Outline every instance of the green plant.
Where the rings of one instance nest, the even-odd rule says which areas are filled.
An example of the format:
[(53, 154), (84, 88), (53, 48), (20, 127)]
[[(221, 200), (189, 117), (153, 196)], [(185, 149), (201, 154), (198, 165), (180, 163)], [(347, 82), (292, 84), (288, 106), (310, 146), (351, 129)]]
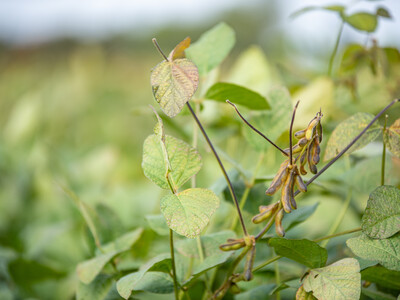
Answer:
[[(393, 299), (400, 291), (399, 283), (390, 278), (400, 278), (400, 218), (400, 190), (395, 186), (387, 185), (386, 146), (395, 157), (399, 157), (400, 136), (398, 119), (390, 127), (379, 125), (376, 121), (400, 100), (395, 98), (375, 115), (357, 112), (336, 126), (325, 145), (324, 159), (328, 162), (318, 171), (316, 166), (320, 161), (320, 151), (323, 140), (322, 124), (324, 111), (314, 105), (313, 117), (294, 136), (299, 141), (293, 146), (293, 127), (297, 126), (295, 117), (298, 101), (292, 113), (290, 96), (285, 88), (272, 88), (266, 96), (238, 84), (218, 82), (196, 93), (199, 83), (206, 85), (212, 70), (221, 64), (235, 43), (234, 31), (222, 22), (207, 32), (191, 47), (189, 37), (176, 46), (167, 57), (153, 39), (164, 60), (153, 69), (151, 79), (153, 93), (163, 112), (170, 118), (176, 117), (184, 108), (194, 121), (192, 146), (181, 140), (165, 134), (162, 117), (153, 109), (157, 120), (154, 131), (144, 142), (142, 166), (145, 176), (167, 192), (161, 199), (161, 215), (148, 217), (149, 224), (157, 233), (169, 235), (169, 252), (159, 253), (133, 272), (129, 268), (121, 271), (115, 259), (139, 240), (141, 228), (107, 246), (96, 242), (100, 252), (96, 257), (79, 265), (78, 272), (81, 281), (98, 292), (104, 288), (105, 295), (113, 278), (117, 279), (116, 288), (120, 296), (127, 299), (143, 291), (154, 293), (174, 293), (175, 299), (219, 299), (233, 297), (237, 299), (265, 299), (267, 295), (279, 299), (296, 295), (296, 299), (359, 299), (360, 295), (377, 299)], [(366, 209), (362, 214), (361, 226), (337, 232), (350, 206), (357, 187), (346, 183), (346, 178), (319, 183), (323, 191), (345, 197), (342, 208), (326, 235), (319, 238), (283, 238), (286, 232), (308, 219), (316, 209), (316, 205), (298, 207), (295, 198), (302, 192), (304, 201), (312, 184), (344, 155), (359, 150), (378, 138), (382, 132), (384, 136), (380, 175), (381, 186), (375, 185), (369, 196)], [(252, 173), (213, 144), (199, 118), (205, 99), (224, 103), (227, 99), (245, 123), (261, 136), (256, 138), (247, 130), (243, 134), (259, 153), (257, 167)], [(198, 149), (198, 128), (203, 135), (223, 175), (225, 183), (218, 182), (219, 188), (209, 189), (197, 187), (196, 174), (201, 170), (201, 159)], [(255, 224), (266, 222), (264, 228), (250, 223), (250, 211), (243, 211), (251, 192), (256, 189), (257, 182), (270, 182), (267, 196), (272, 196), (282, 187), (280, 198), (276, 203), (270, 197), (257, 200), (263, 203), (252, 220)], [(208, 225), (220, 204), (219, 196), (222, 192), (226, 199), (232, 197), (235, 217), (229, 212), (231, 227), (224, 224)], [(330, 239), (361, 231), (359, 236), (348, 239), (346, 243), (351, 252), (333, 254), (334, 260), (327, 265), (328, 255), (327, 243)], [(257, 172), (266, 156), (274, 163), (266, 169), (273, 170), (280, 165), (279, 170), (275, 176), (259, 177)], [(360, 163), (348, 160), (347, 176), (363, 176)], [(283, 150), (274, 141), (288, 131), (289, 148)], [(95, 239), (97, 234), (83, 206), (77, 201)], [(272, 149), (265, 149), (266, 140), (286, 158), (283, 164)], [(109, 261), (115, 271), (108, 277), (100, 272)], [(242, 106), (250, 116), (256, 110), (249, 122), (244, 118), (234, 103)], [(221, 157), (234, 166), (235, 173), (226, 171)], [(266, 284), (261, 282), (269, 276), (265, 273), (273, 273), (275, 283)], [(307, 175), (305, 164), (314, 176), (303, 181), (301, 175)], [(266, 235), (274, 224), (278, 236)], [(279, 262), (282, 258), (289, 270), (283, 271)], [(390, 182), (398, 185), (398, 178), (392, 175)], [(186, 238), (176, 241), (175, 233)], [(210, 233), (201, 235), (210, 226)], [(242, 230), (237, 230), (238, 221)], [(194, 109), (188, 101), (194, 102)], [(274, 263), (274, 269), (268, 268)]]

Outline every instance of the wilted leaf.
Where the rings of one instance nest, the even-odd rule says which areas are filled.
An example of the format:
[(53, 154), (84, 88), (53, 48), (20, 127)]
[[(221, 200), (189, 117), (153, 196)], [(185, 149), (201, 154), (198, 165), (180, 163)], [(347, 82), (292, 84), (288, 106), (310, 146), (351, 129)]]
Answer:
[[(149, 261), (142, 266), (139, 271), (126, 275), (119, 279), (117, 283), (117, 288), (118, 292), (123, 298), (128, 299), (134, 290), (143, 290), (147, 291), (149, 288), (146, 287), (149, 282), (153, 279), (159, 276), (154, 274), (163, 273), (157, 272), (149, 272), (152, 271), (161, 271), (165, 272), (171, 265), (171, 259), (169, 254), (160, 254)], [(162, 283), (159, 289), (164, 290), (165, 287), (162, 287)], [(160, 278), (162, 282), (165, 277), (162, 276)], [(164, 282), (168, 286), (170, 285)], [(149, 276), (148, 274), (153, 274)], [(147, 276), (147, 280), (145, 277)]]
[[(249, 118), (249, 122), (257, 129), (265, 135), (271, 140), (274, 141), (280, 137), (289, 127), (292, 110), (292, 105), (289, 92), (284, 88), (274, 88), (268, 93), (267, 97), (271, 107), (271, 110), (258, 114), (253, 117)], [(263, 151), (272, 146), (267, 141), (252, 130), (247, 125), (243, 125), (243, 133), (246, 139), (256, 150)]]
[(398, 234), (387, 239), (381, 239), (383, 240), (369, 238), (367, 235), (363, 234), (359, 236), (348, 240), (347, 240), (346, 244), (352, 251), (356, 255), (362, 258), (370, 260), (374, 260), (378, 262), (385, 267), (392, 270), (400, 271), (400, 235)]
[(229, 83), (216, 83), (208, 90), (205, 96), (208, 99), (225, 102), (227, 99), (236, 104), (242, 105), (254, 110), (265, 110), (270, 108), (269, 104), (265, 98), (259, 94), (244, 87), (235, 84)]
[(77, 289), (76, 296), (76, 300), (105, 300), (109, 292), (113, 282), (113, 277), (105, 274), (99, 274), (90, 284), (86, 284), (79, 282)]
[(364, 12), (359, 12), (361, 13), (356, 13), (348, 16), (344, 16), (343, 19), (346, 22), (354, 28), (358, 30), (369, 32), (374, 32), (377, 26), (377, 17), (376, 15)]
[(371, 282), (375, 283), (383, 287), (385, 287), (391, 289), (400, 289), (400, 272), (398, 271), (389, 270), (381, 266), (374, 266), (366, 269), (361, 272), (362, 279)]
[(350, 300), (359, 299), (361, 288), (361, 278), (358, 261), (353, 258), (345, 258), (326, 267), (310, 270), (309, 273), (304, 280), (304, 290), (308, 292), (312, 291), (314, 296), (318, 299), (348, 299)]
[[(338, 125), (332, 133), (327, 145), (325, 153), (324, 160), (329, 160), (334, 157), (348, 145), (371, 121), (375, 117), (371, 114), (367, 113), (356, 113), (356, 114), (345, 120)], [(378, 137), (381, 131), (380, 126), (375, 123), (364, 134), (346, 153), (349, 154), (365, 146), (374, 140)]]
[(168, 61), (164, 61), (160, 63), (152, 70), (151, 77), (151, 83), (153, 94), (156, 100), (160, 105), (165, 114), (172, 118), (180, 112), (185, 104), (187, 102), (191, 99), (197, 89), (199, 78), (198, 70), (195, 64), (186, 58), (180, 58), (184, 56), (184, 50), (190, 45), (190, 38), (187, 38), (176, 46), (169, 56)]
[(220, 23), (203, 34), (192, 46), (185, 51), (188, 58), (190, 58), (197, 66), (201, 76), (205, 75), (220, 64), (230, 52), (235, 42), (235, 34), (232, 28), (224, 23)]
[(278, 237), (269, 239), (269, 245), (275, 249), (276, 254), (286, 257), (306, 266), (310, 268), (317, 268), (325, 266), (328, 255), (326, 249), (320, 246), (316, 243), (312, 241), (306, 239), (296, 240), (291, 240), (283, 238)]
[(78, 277), (83, 283), (88, 284), (99, 274), (104, 267), (112, 258), (121, 253), (130, 249), (134, 243), (138, 240), (143, 230), (141, 227), (124, 235), (112, 242), (107, 244), (102, 249), (104, 254), (100, 254), (93, 258), (85, 261), (78, 264), (77, 269)]
[(168, 57), (168, 58), (169, 61), (173, 61), (180, 58), (185, 58), (185, 51), (190, 45), (191, 40), (190, 37), (187, 37), (177, 45), (170, 53)]
[(377, 188), (370, 194), (364, 214), (362, 218), (362, 229), (365, 234), (372, 238), (384, 239), (389, 237), (400, 231), (400, 190), (393, 186), (381, 186)]
[(164, 196), (161, 200), (161, 210), (166, 220), (169, 227), (176, 232), (189, 238), (193, 238), (199, 235), (208, 223), (211, 217), (219, 205), (219, 198), (210, 190), (199, 188), (192, 188), (176, 194)]
[(312, 292), (306, 292), (304, 289), (303, 285), (302, 284), (298, 290), (297, 289), (296, 296), (296, 300), (313, 300), (318, 299), (313, 296)]
[(169, 234), (169, 229), (167, 224), (163, 215), (149, 215), (145, 216), (145, 218), (147, 221), (152, 230), (156, 232), (157, 234), (165, 236)]
[(396, 156), (400, 158), (400, 119), (397, 119), (390, 127), (386, 129), (384, 136), (384, 141), (387, 146), (388, 149)]
[[(201, 158), (196, 149), (184, 142), (171, 136), (165, 135), (165, 144), (170, 164), (172, 170), (170, 174), (177, 188), (181, 186), (201, 169)], [(163, 189), (170, 189), (166, 177), (167, 170), (163, 150), (159, 138), (155, 135), (151, 135), (144, 141), (142, 166), (145, 176)]]

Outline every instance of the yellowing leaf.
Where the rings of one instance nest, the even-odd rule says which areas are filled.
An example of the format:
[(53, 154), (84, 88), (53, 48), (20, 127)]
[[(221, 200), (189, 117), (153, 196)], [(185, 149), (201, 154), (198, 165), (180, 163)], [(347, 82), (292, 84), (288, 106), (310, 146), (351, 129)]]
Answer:
[(296, 300), (313, 300), (318, 299), (313, 296), (312, 292), (306, 292), (304, 289), (303, 285), (301, 285), (297, 291), (296, 294)]
[(192, 188), (176, 194), (166, 196), (161, 199), (161, 210), (166, 220), (169, 227), (176, 232), (187, 237), (193, 238), (199, 235), (208, 223), (211, 217), (219, 205), (219, 198), (210, 190), (199, 188)]
[(303, 287), (306, 292), (313, 292), (313, 295), (318, 299), (348, 299), (350, 300), (359, 299), (361, 290), (361, 280), (360, 267), (358, 261), (353, 258), (345, 258), (326, 267), (310, 270), (304, 281)]
[(397, 119), (390, 127), (386, 129), (386, 131), (384, 135), (384, 141), (388, 148), (390, 152), (391, 152), (396, 156), (400, 158), (400, 119)]
[(185, 56), (185, 49), (187, 49), (190, 45), (191, 40), (190, 37), (186, 37), (183, 41), (178, 44), (171, 52), (168, 57), (168, 61), (172, 61), (179, 58), (184, 58)]
[[(180, 112), (185, 104), (187, 102), (191, 99), (198, 87), (199, 76), (197, 68), (195, 64), (186, 58), (179, 58), (172, 60), (164, 61), (160, 63), (152, 70), (151, 77), (151, 83), (154, 97), (161, 107), (165, 114), (172, 118)], [(179, 46), (180, 44), (170, 53), (171, 59), (180, 55), (186, 45), (183, 41), (184, 45)]]

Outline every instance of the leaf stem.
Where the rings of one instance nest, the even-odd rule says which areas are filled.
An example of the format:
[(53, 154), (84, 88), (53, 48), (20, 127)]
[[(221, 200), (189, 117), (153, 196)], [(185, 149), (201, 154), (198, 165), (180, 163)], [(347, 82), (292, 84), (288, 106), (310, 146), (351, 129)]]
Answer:
[(228, 100), (226, 100), (227, 103), (234, 107), (234, 108), (239, 116), (244, 122), (246, 124), (254, 131), (257, 133), (266, 140), (278, 150), (284, 155), (287, 156), (289, 155), (282, 149), (278, 146), (262, 133), (258, 130), (252, 125), (242, 116), (237, 107), (235, 104)]
[(339, 33), (336, 40), (335, 44), (334, 49), (330, 58), (329, 62), (328, 75), (331, 76), (332, 76), (332, 72), (334, 59), (336, 55), (339, 45), (342, 33), (343, 33), (344, 23), (345, 23), (343, 20), (340, 26)]
[(179, 293), (177, 280), (176, 275), (175, 257), (174, 250), (173, 233), (172, 229), (170, 229), (169, 236), (170, 237), (169, 239), (171, 256), (172, 270), (173, 272), (172, 274), (174, 285), (175, 300), (179, 300)]
[(155, 46), (164, 59), (168, 62), (169, 61), (167, 57), (161, 49), (156, 39), (157, 38), (152, 38), (152, 41)]
[(384, 137), (385, 135), (387, 124), (388, 115), (385, 115), (385, 120), (382, 134), (383, 138), (383, 147), (382, 156), (381, 173), (381, 185), (384, 185), (385, 183), (385, 172), (386, 154), (386, 145)]
[(289, 134), (289, 161), (291, 166), (293, 163), (293, 153), (292, 146), (293, 148), (292, 134), (294, 121), (297, 108), (299, 104), (299, 102), (298, 100), (293, 110), (292, 117), (290, 125)]
[(228, 185), (229, 190), (233, 199), (242, 228), (244, 235), (247, 236), (248, 234), (243, 218), (235, 192), (232, 184), (222, 163), (217, 153), (203, 127), (200, 121), (190, 105), (188, 101), (187, 103), (186, 103), (189, 109), (199, 128), (207, 142), (217, 161), (223, 174)]

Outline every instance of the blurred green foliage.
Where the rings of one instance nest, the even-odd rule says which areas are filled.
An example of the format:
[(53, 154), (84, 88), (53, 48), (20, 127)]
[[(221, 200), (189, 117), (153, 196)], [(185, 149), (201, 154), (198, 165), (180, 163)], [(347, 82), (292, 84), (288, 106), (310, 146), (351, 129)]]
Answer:
[[(127, 42), (122, 39), (98, 44), (80, 44), (65, 42), (21, 49), (1, 48), (0, 56), (0, 299), (73, 299), (78, 292), (78, 299), (86, 299), (96, 291), (100, 299), (120, 299), (112, 277), (102, 274), (94, 286), (79, 284), (76, 265), (96, 255), (96, 243), (81, 214), (82, 210), (62, 189), (67, 186), (76, 193), (87, 208), (86, 212), (97, 230), (99, 242), (103, 245), (141, 226), (144, 230), (134, 247), (118, 258), (118, 270), (121, 275), (138, 270), (143, 263), (161, 253), (168, 252), (168, 238), (162, 235), (166, 225), (156, 218), (151, 223), (146, 216), (160, 214), (159, 199), (167, 193), (150, 183), (144, 176), (141, 167), (143, 141), (152, 131), (155, 119), (147, 104), (154, 104), (149, 81), (149, 71), (160, 59), (151, 47), (150, 39)], [(325, 133), (323, 151), (333, 129), (343, 120), (357, 112), (375, 114), (400, 94), (400, 57), (398, 49), (379, 47), (379, 41), (371, 40), (371, 45), (343, 45), (336, 58), (333, 75), (326, 75), (327, 69), (316, 71), (301, 69), (297, 66), (283, 67), (265, 54), (262, 48), (253, 45), (256, 31), (261, 31), (260, 19), (250, 19), (248, 25), (235, 27), (239, 43), (231, 56), (221, 67), (212, 71), (202, 84), (204, 90), (217, 80), (243, 85), (259, 93), (273, 104), (276, 94), (290, 94), (292, 99), (301, 100), (295, 124), (295, 128), (303, 128), (321, 106)], [(379, 184), (381, 143), (375, 142), (339, 162), (320, 178), (307, 194), (300, 197), (299, 207), (317, 209), (309, 219), (287, 233), (289, 238), (315, 238), (326, 234), (333, 224), (350, 189), (354, 191), (351, 205), (337, 231), (358, 227), (369, 193)], [(272, 201), (264, 193), (265, 188), (281, 161), (281, 155), (268, 145), (260, 147), (227, 104), (203, 101), (200, 114), (213, 141), (225, 153), (224, 159), (240, 196), (244, 192), (249, 175), (261, 178), (249, 194), (244, 210), (247, 223), (259, 204)], [(210, 186), (217, 193), (230, 201), (215, 161), (201, 141), (199, 150), (203, 157), (203, 167), (198, 176), (199, 186)], [(280, 145), (288, 145), (287, 132), (271, 125), (270, 112), (250, 111), (243, 107), (246, 115), (268, 133), (268, 129)], [(163, 117), (166, 130), (190, 143), (193, 127), (185, 108), (180, 116), (172, 120)], [(232, 203), (223, 200), (206, 231), (210, 233), (231, 228)], [(399, 186), (400, 160), (387, 152), (387, 183)], [(283, 259), (280, 264), (281, 281), (300, 277), (304, 270), (302, 266), (295, 267)], [(258, 289), (272, 290), (270, 283), (274, 283), (272, 266), (255, 276), (253, 287), (262, 282)], [(341, 238), (328, 243), (328, 262), (335, 261), (346, 249)], [(160, 32), (160, 44), (167, 48), (185, 37), (178, 32), (167, 34)], [(140, 292), (132, 297), (152, 299), (169, 299), (171, 295), (163, 296)], [(400, 117), (398, 105), (389, 111), (388, 126)], [(257, 249), (256, 261), (260, 262), (271, 255), (270, 249)], [(260, 150), (265, 151), (265, 157), (256, 174), (252, 173), (257, 162)], [(273, 57), (291, 42), (281, 42), (271, 52)], [(196, 299), (196, 292), (203, 289), (202, 283), (196, 283), (191, 290), (192, 299)], [(281, 293), (283, 297), (292, 297), (295, 290), (290, 288)], [(180, 268), (184, 270), (190, 259), (181, 253), (183, 264)], [(286, 114), (276, 106), (271, 109), (286, 119)], [(261, 227), (251, 224), (247, 225), (252, 232)], [(195, 39), (203, 31), (193, 28)], [(369, 171), (377, 176), (366, 176), (365, 163)], [(223, 274), (216, 273), (216, 282), (220, 282)], [(114, 269), (108, 263), (105, 273)], [(327, 58), (333, 49), (326, 49)], [(237, 174), (244, 170), (250, 174)]]

